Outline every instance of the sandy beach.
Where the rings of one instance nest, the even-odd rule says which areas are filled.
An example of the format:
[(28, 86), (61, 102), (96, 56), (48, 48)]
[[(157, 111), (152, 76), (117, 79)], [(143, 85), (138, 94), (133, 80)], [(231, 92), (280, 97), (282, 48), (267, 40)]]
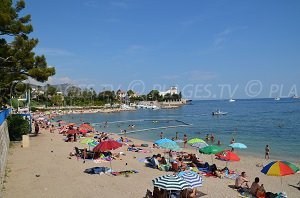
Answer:
[[(94, 175), (90, 175), (83, 172), (86, 168), (90, 168), (96, 166), (104, 166), (109, 167), (109, 162), (95, 163), (91, 160), (87, 160), (84, 164), (82, 159), (76, 159), (76, 157), (69, 158), (69, 153), (74, 152), (73, 147), (84, 148), (79, 142), (63, 142), (63, 136), (56, 131), (55, 133), (49, 133), (49, 131), (42, 130), (38, 136), (34, 137), (30, 137), (30, 148), (22, 148), (20, 143), (14, 143), (10, 150), (7, 168), (7, 176), (5, 182), (3, 193), (5, 198), (22, 197), (43, 197), (47, 198), (58, 197), (126, 197), (144, 197), (147, 189), (153, 191), (152, 179), (158, 176), (169, 174), (173, 172), (165, 172), (155, 169), (145, 167), (144, 163), (137, 160), (165, 151), (160, 149), (148, 149), (152, 153), (140, 153), (127, 151), (127, 145), (112, 152), (114, 153), (123, 152), (127, 155), (112, 161), (112, 167), (114, 171), (132, 170), (136, 170), (140, 173), (131, 174), (127, 177), (123, 176), (113, 176), (110, 174)], [(289, 185), (297, 186), (297, 184), (300, 180), (300, 175), (298, 174), (287, 176), (282, 178), (269, 176), (260, 173), (261, 167), (257, 167), (256, 164), (261, 163), (268, 163), (262, 159), (241, 155), (241, 161), (237, 162), (229, 163), (229, 168), (238, 172), (246, 171), (251, 183), (257, 175), (261, 180), (267, 191), (276, 192), (285, 191), (289, 197), (299, 197), (299, 190)], [(238, 193), (228, 186), (234, 184), (234, 180), (225, 178), (203, 177), (204, 181), (204, 186), (198, 189), (207, 197), (238, 197)], [(201, 160), (211, 163), (211, 157), (197, 153)], [(213, 162), (219, 167), (225, 167), (225, 162), (214, 159)], [(133, 140), (134, 144), (147, 143), (152, 146), (152, 143), (138, 140)], [(116, 134), (110, 136), (116, 138)], [(196, 153), (196, 150), (189, 151)]]

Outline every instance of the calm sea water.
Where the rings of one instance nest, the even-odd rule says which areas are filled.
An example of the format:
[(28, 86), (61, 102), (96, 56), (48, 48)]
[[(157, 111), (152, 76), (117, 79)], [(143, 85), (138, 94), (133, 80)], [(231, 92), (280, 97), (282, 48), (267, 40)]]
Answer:
[[(177, 109), (159, 110), (138, 110), (134, 112), (126, 112), (106, 114), (90, 114), (68, 115), (63, 116), (63, 119), (80, 124), (82, 121), (94, 123), (97, 130), (102, 131), (118, 133), (122, 130), (127, 130), (127, 136), (152, 141), (159, 139), (159, 135), (162, 130), (164, 137), (169, 138), (175, 137), (175, 133), (178, 132), (181, 139), (186, 132), (189, 139), (196, 137), (204, 139), (206, 135), (213, 133), (215, 137), (215, 145), (219, 139), (223, 147), (227, 148), (232, 137), (234, 137), (236, 142), (240, 142), (246, 144), (249, 148), (239, 152), (264, 157), (264, 146), (267, 144), (271, 147), (271, 156), (284, 160), (300, 161), (300, 99), (296, 99), (286, 98), (279, 101), (272, 99), (263, 99), (239, 100), (231, 103), (227, 100), (205, 101), (194, 101), (190, 104)], [(185, 123), (191, 124), (191, 126), (142, 131), (134, 133), (129, 132), (136, 131), (146, 129), (180, 125)], [(229, 114), (222, 116), (212, 116), (211, 112), (217, 109), (221, 109)], [(103, 128), (105, 120), (109, 122), (107, 128)], [(129, 125), (136, 125), (132, 130)]]

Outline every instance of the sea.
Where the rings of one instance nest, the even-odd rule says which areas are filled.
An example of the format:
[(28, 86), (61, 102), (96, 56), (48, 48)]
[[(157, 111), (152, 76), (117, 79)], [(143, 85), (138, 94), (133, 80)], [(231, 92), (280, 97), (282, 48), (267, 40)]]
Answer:
[[(115, 113), (72, 114), (66, 115), (56, 119), (63, 119), (69, 122), (74, 122), (78, 124), (85, 122), (89, 122), (94, 126), (96, 130), (111, 133), (120, 133), (126, 129), (126, 136), (152, 142), (161, 138), (159, 133), (163, 132), (163, 137), (171, 139), (175, 137), (177, 131), (180, 139), (185, 133), (189, 139), (194, 138), (200, 138), (205, 140), (207, 134), (213, 134), (215, 138), (214, 142), (208, 141), (207, 144), (216, 144), (219, 140), (223, 149), (229, 149), (228, 145), (233, 137), (237, 142), (247, 145), (248, 149), (240, 149), (238, 153), (264, 158), (264, 150), (266, 145), (270, 145), (270, 157), (274, 159), (287, 160), (299, 163), (300, 157), (300, 99), (284, 98), (278, 101), (270, 98), (266, 99), (241, 99), (231, 103), (227, 100), (202, 100), (194, 101), (177, 109), (168, 109), (152, 110), (141, 109), (134, 111), (126, 111)], [(228, 114), (220, 116), (213, 116), (212, 112), (218, 109)]]

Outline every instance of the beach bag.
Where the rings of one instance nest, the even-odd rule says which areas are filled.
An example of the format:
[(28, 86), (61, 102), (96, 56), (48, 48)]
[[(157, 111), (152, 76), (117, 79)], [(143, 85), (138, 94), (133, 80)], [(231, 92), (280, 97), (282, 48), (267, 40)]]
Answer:
[(141, 147), (148, 147), (148, 144), (141, 144)]

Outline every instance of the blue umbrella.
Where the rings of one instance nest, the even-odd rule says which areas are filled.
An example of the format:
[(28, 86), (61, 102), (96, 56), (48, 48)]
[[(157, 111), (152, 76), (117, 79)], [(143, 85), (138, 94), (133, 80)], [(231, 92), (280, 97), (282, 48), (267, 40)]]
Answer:
[(196, 173), (192, 171), (183, 171), (179, 173), (178, 176), (182, 177), (190, 186), (192, 188), (201, 187), (203, 183), (202, 177), (200, 176)]
[(160, 147), (174, 151), (178, 151), (182, 149), (175, 143), (169, 142), (165, 142), (158, 145), (160, 146)]
[(234, 144), (230, 144), (229, 147), (241, 149), (244, 149), (248, 147), (244, 144), (242, 143), (232, 143)]
[(164, 138), (165, 139), (160, 139), (154, 142), (156, 144), (159, 146), (162, 144), (167, 142), (170, 143), (176, 144), (176, 142), (170, 139)]

